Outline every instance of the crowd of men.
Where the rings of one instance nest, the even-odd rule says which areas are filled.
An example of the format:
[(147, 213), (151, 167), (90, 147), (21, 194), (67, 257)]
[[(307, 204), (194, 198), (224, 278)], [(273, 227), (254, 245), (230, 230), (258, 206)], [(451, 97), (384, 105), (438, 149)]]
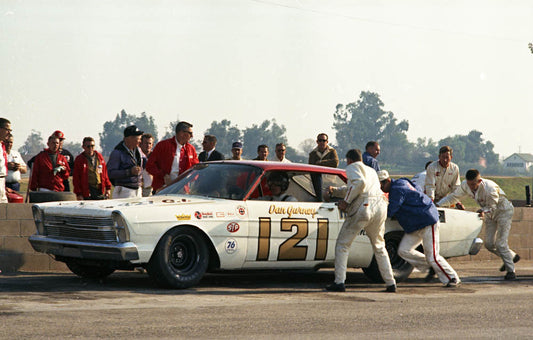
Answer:
[[(392, 179), (387, 171), (380, 168), (377, 158), (380, 152), (380, 144), (373, 140), (366, 144), (364, 153), (357, 149), (350, 150), (346, 153), (348, 185), (339, 188), (329, 187), (327, 195), (340, 197), (339, 209), (346, 212), (346, 218), (338, 237), (335, 252), (335, 281), (325, 289), (332, 291), (344, 291), (349, 247), (363, 228), (372, 244), (378, 266), (388, 292), (396, 292), (396, 285), (384, 239), (386, 217), (395, 217), (405, 232), (397, 253), (419, 270), (427, 271), (427, 282), (436, 275), (445, 287), (457, 287), (461, 282), (459, 276), (439, 253), (439, 216), (437, 206), (465, 209), (459, 200), (466, 195), (472, 198), (482, 207), (477, 211), (484, 219), (486, 233), (484, 242), (487, 249), (501, 258), (504, 264), (499, 270), (507, 272), (504, 279), (513, 281), (516, 277), (514, 265), (521, 257), (510, 249), (507, 242), (514, 209), (501, 188), (491, 180), (482, 178), (477, 169), (468, 170), (464, 181), (460, 181), (459, 167), (452, 162), (453, 150), (448, 146), (440, 147), (438, 160), (426, 163), (426, 170), (412, 178)], [(214, 135), (205, 135), (202, 144), (203, 151), (198, 155), (190, 141), (193, 136), (193, 125), (183, 121), (175, 126), (175, 135), (154, 145), (154, 137), (132, 125), (123, 130), (124, 139), (115, 146), (107, 162), (95, 148), (96, 144), (92, 137), (84, 137), (82, 144), (83, 152), (75, 157), (63, 147), (65, 136), (61, 130), (54, 131), (47, 140), (47, 147), (28, 162), (31, 171), (29, 185), (30, 191), (70, 191), (68, 177), (72, 176), (73, 190), (78, 200), (94, 200), (150, 196), (164, 186), (172, 183), (182, 173), (199, 162), (223, 160), (225, 156), (216, 149), (217, 139)], [(0, 140), (2, 147), (0, 154), (0, 203), (7, 203), (6, 190), (20, 191), (20, 176), (28, 171), (19, 153), (12, 149), (13, 138), (10, 120), (0, 117)], [(308, 164), (337, 167), (339, 160), (336, 150), (330, 146), (327, 133), (319, 133), (316, 140), (317, 145), (309, 154)], [(270, 185), (280, 187), (272, 199), (284, 197), (289, 178), (278, 173), (276, 178), (269, 178)], [(230, 160), (242, 160), (243, 142), (235, 141), (232, 145)], [(286, 148), (284, 142), (275, 145), (275, 161), (290, 162), (285, 156)], [(257, 161), (268, 161), (269, 147), (263, 144), (257, 147)], [(424, 253), (416, 250), (421, 243)]]
[[(426, 164), (426, 172), (417, 175), (411, 180), (406, 178), (392, 179), (387, 170), (381, 170), (376, 158), (380, 151), (379, 143), (372, 141), (366, 144), (365, 154), (356, 149), (348, 150), (346, 172), (348, 180), (346, 186), (340, 188), (328, 187), (329, 196), (337, 195), (344, 198), (338, 203), (339, 209), (346, 212), (346, 218), (338, 237), (335, 250), (335, 281), (325, 289), (336, 292), (345, 292), (346, 266), (350, 247), (356, 236), (364, 229), (371, 242), (380, 273), (386, 285), (386, 292), (396, 292), (396, 284), (384, 240), (384, 223), (387, 217), (395, 217), (405, 232), (398, 249), (398, 255), (419, 270), (427, 272), (426, 281), (431, 281), (435, 274), (447, 289), (456, 287), (462, 282), (452, 266), (439, 253), (439, 215), (437, 207), (454, 207), (458, 209), (465, 209), (459, 200), (467, 195), (472, 198), (482, 207), (476, 212), (484, 219), (485, 229), (485, 247), (504, 261), (500, 271), (506, 271), (505, 280), (516, 280), (515, 265), (521, 258), (508, 247), (508, 239), (514, 208), (502, 189), (493, 181), (482, 178), (477, 168), (468, 170), (464, 181), (460, 182), (459, 167), (452, 162), (453, 149), (447, 145), (440, 148), (438, 160)], [(417, 250), (421, 243), (423, 248), (423, 253)], [(386, 203), (383, 193), (389, 195)]]

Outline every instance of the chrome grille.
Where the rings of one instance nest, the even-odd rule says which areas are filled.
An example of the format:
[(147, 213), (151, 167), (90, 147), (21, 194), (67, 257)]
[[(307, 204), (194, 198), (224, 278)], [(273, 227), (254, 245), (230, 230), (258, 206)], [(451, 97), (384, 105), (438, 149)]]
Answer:
[(51, 237), (68, 239), (71, 240), (90, 241), (109, 242), (117, 242), (117, 235), (113, 225), (113, 221), (111, 217), (89, 217), (69, 216), (51, 215), (45, 214), (44, 219), (44, 234)]

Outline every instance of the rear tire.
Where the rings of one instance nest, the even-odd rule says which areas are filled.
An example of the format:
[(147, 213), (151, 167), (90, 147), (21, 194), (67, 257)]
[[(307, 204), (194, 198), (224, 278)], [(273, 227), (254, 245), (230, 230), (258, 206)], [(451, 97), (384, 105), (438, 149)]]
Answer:
[(161, 285), (165, 287), (181, 289), (188, 288), (197, 284), (203, 277), (208, 267), (209, 261), (209, 254), (207, 246), (203, 236), (196, 228), (186, 226), (173, 229), (166, 233), (159, 242), (155, 251), (147, 267), (148, 274)]
[[(400, 231), (393, 231), (385, 234), (385, 243), (393, 271), (394, 276), (396, 281), (399, 282), (403, 281), (409, 277), (414, 267), (398, 255), (398, 248), (404, 233)], [(381, 276), (377, 262), (374, 256), (368, 268), (362, 268), (366, 276), (372, 281), (378, 283), (382, 283), (384, 282)]]

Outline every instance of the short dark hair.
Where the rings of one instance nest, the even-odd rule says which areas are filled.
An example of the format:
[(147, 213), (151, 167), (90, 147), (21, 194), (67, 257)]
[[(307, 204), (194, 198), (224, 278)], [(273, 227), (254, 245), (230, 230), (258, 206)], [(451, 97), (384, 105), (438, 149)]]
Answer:
[(192, 128), (193, 126), (193, 125), (189, 123), (184, 121), (180, 121), (176, 126), (175, 131), (176, 135), (179, 131), (184, 131), (189, 128)]
[(0, 118), (0, 127), (3, 127), (1, 128), (5, 127), (6, 124), (11, 124), (11, 123), (8, 119), (4, 118)]
[(363, 160), (362, 159), (362, 155), (360, 150), (358, 149), (350, 149), (346, 154), (346, 158), (355, 162)]
[(93, 137), (84, 137), (82, 143), (82, 145), (86, 143), (87, 142), (93, 142), (95, 141)]
[(468, 180), (475, 180), (480, 174), (480, 172), (476, 169), (469, 169), (466, 173), (465, 177), (467, 181)]
[(261, 148), (264, 148), (269, 149), (267, 145), (263, 144), (259, 145), (257, 148), (257, 152), (259, 152)]
[(365, 147), (365, 150), (367, 150), (371, 147), (374, 147), (380, 144), (376, 141), (371, 141), (367, 142), (367, 143)]
[(453, 155), (453, 149), (449, 146), (442, 146), (439, 150), (439, 155), (444, 154), (442, 153), (450, 152), (450, 155)]
[(276, 150), (278, 147), (285, 147), (286, 149), (286, 145), (282, 142), (281, 143), (277, 143), (275, 146)]
[(49, 136), (47, 142), (50, 142), (51, 140), (56, 139), (60, 140), (60, 138), (54, 135), (50, 135), (52, 136)]
[(329, 139), (329, 138), (327, 134), (325, 133), (319, 133), (317, 136), (317, 140), (320, 139), (320, 136), (325, 136), (328, 141)]
[(147, 139), (151, 138), (154, 139), (153, 135), (149, 133), (145, 133), (142, 135), (142, 139)]
[(217, 140), (216, 136), (209, 134), (205, 135), (204, 134), (204, 138), (208, 140), (209, 142), (217, 144)]

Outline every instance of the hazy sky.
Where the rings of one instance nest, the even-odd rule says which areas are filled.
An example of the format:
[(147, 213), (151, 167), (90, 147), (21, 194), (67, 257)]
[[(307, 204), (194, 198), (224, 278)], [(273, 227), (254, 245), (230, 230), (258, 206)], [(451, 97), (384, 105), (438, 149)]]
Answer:
[(305, 138), (315, 138), (319, 131), (329, 132), (333, 141), (332, 123), (336, 104), (354, 102), (363, 90), (376, 92), (396, 118), (409, 120), (408, 138), (414, 142), (419, 137), (438, 139), (476, 129), (495, 144), (495, 151), (504, 157), (519, 151), (533, 153), (533, 57), (527, 42), (533, 42), (533, 0), (421, 1), (252, 0), (175, 1), (141, 0), (134, 1), (2, 0), (0, 4), (0, 117), (11, 119), (18, 149), (33, 128), (47, 136), (57, 129), (62, 130), (70, 141), (79, 141), (88, 134), (97, 138), (104, 124), (124, 108), (129, 114), (146, 113), (155, 117), (161, 136), (170, 122), (179, 118), (194, 123), (195, 138), (200, 138), (213, 120), (229, 119), (241, 129), (271, 118), (286, 126), (290, 146), (297, 147)]

